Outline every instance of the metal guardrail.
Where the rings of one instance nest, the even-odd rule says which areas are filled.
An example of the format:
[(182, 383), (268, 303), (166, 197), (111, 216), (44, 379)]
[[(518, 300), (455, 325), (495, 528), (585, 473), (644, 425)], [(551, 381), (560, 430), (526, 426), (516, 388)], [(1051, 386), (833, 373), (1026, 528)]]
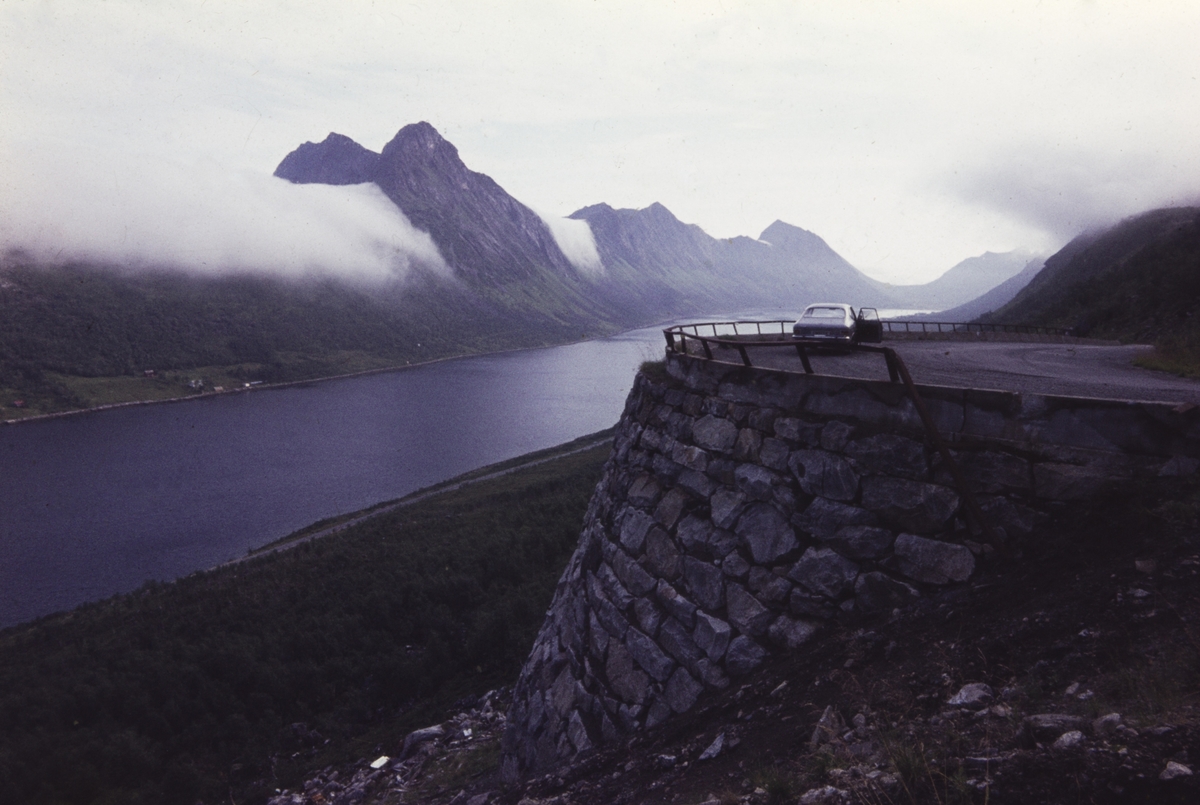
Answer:
[[(957, 462), (949, 451), (902, 358), (890, 347), (857, 343), (834, 345), (824, 341), (795, 338), (786, 329), (792, 321), (770, 321), (764, 322), (741, 321), (679, 325), (664, 329), (668, 351), (698, 357), (687, 348), (689, 340), (701, 343), (705, 359), (713, 360), (712, 345), (731, 347), (737, 350), (744, 366), (752, 366), (746, 347), (795, 348), (806, 374), (815, 374), (807, 355), (810, 349), (829, 350), (831, 346), (843, 351), (877, 353), (884, 357), (891, 382), (902, 383), (918, 414), (931, 446), (939, 452), (972, 518), (989, 543), (996, 549), (1001, 545), (1000, 540), (983, 513)], [(780, 325), (780, 334), (774, 338), (762, 338), (772, 334), (776, 325)], [(700, 335), (701, 329), (712, 329), (713, 336)], [(762, 325), (767, 325), (768, 333), (763, 334)], [(721, 328), (732, 331), (722, 336)], [(743, 336), (741, 329), (748, 331)]]
[[(751, 346), (780, 346), (784, 343), (794, 345), (807, 374), (811, 372), (806, 348), (828, 346), (828, 342), (805, 341), (791, 337), (792, 320), (777, 320), (757, 321), (744, 320), (677, 325), (663, 330), (669, 348), (674, 350), (676, 341), (684, 345), (684, 349), (678, 351), (687, 352), (686, 345), (689, 340), (700, 344), (707, 358), (712, 359), (711, 345), (718, 344), (738, 349), (745, 366), (752, 365), (745, 348)], [(1024, 325), (882, 320), (881, 324), (885, 333), (951, 334), (990, 333), (1065, 336), (1071, 335), (1068, 329)], [(853, 348), (868, 346), (859, 344)]]
[[(698, 343), (706, 359), (714, 359), (713, 346), (728, 347), (737, 350), (744, 366), (752, 366), (747, 347), (794, 348), (806, 373), (814, 373), (808, 354), (809, 349), (828, 349), (832, 347), (847, 350), (894, 353), (888, 349), (871, 345), (846, 343), (836, 344), (815, 339), (803, 339), (792, 336), (790, 332), (792, 321), (732, 321), (682, 325), (677, 325), (663, 330), (668, 350), (685, 354), (691, 354), (688, 343)], [(893, 382), (898, 382), (899, 377), (893, 368), (892, 360), (888, 359), (889, 374)], [(711, 329), (712, 335), (700, 334)]]
[(1024, 325), (919, 321), (902, 321), (882, 320), (882, 324), (886, 332), (923, 333), (1002, 333), (1070, 336), (1070, 331), (1066, 329)]

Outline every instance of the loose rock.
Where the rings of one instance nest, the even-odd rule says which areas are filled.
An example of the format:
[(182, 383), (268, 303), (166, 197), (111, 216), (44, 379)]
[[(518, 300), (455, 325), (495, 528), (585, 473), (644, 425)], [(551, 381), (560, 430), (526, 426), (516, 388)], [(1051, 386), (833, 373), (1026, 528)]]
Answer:
[(947, 703), (952, 706), (961, 707), (974, 710), (984, 709), (994, 698), (994, 690), (985, 683), (971, 683), (962, 687)]
[(1181, 763), (1174, 761), (1168, 761), (1164, 769), (1159, 776), (1159, 780), (1168, 781), (1183, 777), (1189, 777), (1193, 775), (1193, 771), (1187, 766)]

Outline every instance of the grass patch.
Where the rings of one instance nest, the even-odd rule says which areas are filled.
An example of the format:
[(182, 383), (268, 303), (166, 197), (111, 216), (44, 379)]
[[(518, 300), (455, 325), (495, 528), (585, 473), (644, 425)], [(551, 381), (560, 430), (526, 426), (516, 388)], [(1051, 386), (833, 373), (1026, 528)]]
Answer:
[(795, 779), (787, 771), (775, 766), (764, 766), (751, 773), (750, 778), (753, 785), (766, 791), (768, 805), (780, 805), (791, 800), (797, 793), (797, 785)]
[(463, 788), (482, 775), (495, 771), (500, 767), (501, 747), (498, 739), (479, 743), (468, 751), (443, 756), (432, 760), (433, 769), (424, 775), (419, 786), (403, 795), (402, 802), (420, 803), (426, 801), (428, 797), (450, 790)]
[(1139, 658), (1126, 667), (1109, 672), (1095, 681), (1095, 688), (1106, 707), (1111, 706), (1123, 713), (1135, 717), (1146, 717), (1172, 713), (1197, 699), (1197, 681), (1200, 677), (1200, 663), (1194, 652), (1181, 648), (1163, 656)]
[(943, 758), (937, 757), (920, 741), (915, 742), (903, 736), (893, 736), (883, 740), (884, 750), (900, 781), (902, 794), (905, 801), (918, 805), (933, 803), (940, 805), (967, 805), (973, 801), (973, 788), (967, 784), (965, 773), (960, 767), (947, 768)]
[(1135, 358), (1133, 363), (1143, 368), (1166, 372), (1188, 378), (1200, 378), (1200, 348), (1190, 344), (1185, 345), (1158, 343), (1153, 352)]
[(645, 361), (640, 365), (639, 372), (654, 381), (661, 381), (668, 380), (669, 376), (666, 369), (665, 360), (649, 360)]

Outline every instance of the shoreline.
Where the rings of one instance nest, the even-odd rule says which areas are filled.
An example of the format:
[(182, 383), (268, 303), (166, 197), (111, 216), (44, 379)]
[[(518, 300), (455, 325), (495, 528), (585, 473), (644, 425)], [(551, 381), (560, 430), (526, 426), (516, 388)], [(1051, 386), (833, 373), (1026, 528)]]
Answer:
[(255, 385), (227, 389), (219, 392), (209, 391), (183, 396), (151, 400), (133, 400), (13, 419), (0, 420), (0, 425), (12, 426), (129, 407), (179, 403), (183, 402), (224, 397), (256, 391), (281, 389), (303, 385), (401, 371), (469, 358), (509, 354), (560, 347), (614, 337), (630, 332), (656, 326), (652, 324), (645, 327), (637, 327), (598, 337), (538, 346), (522, 347), (485, 352), (456, 354), (407, 364), (311, 378), (273, 383), (260, 382)]
[[(340, 521), (307, 533), (308, 529), (313, 529), (318, 523), (310, 524), (287, 536), (248, 551), (246, 555), (232, 559), (209, 568), (209, 571), (235, 565), (290, 549), (313, 540), (335, 534), (377, 516), (482, 482), (495, 479), (526, 469), (592, 450), (611, 442), (614, 436), (613, 427), (603, 431), (579, 437), (568, 442), (491, 465), (494, 469), (484, 466), (426, 488), (417, 490), (402, 498), (380, 502), (355, 512), (350, 512), (335, 518)], [(581, 442), (577, 446), (563, 449)]]
[[(677, 321), (679, 317), (672, 317), (594, 337), (572, 341), (475, 353), (465, 353), (441, 357), (414, 363), (276, 383), (262, 383), (249, 387), (232, 388), (219, 392), (211, 391), (183, 396), (152, 400), (133, 400), (12, 419), (0, 419), (0, 425), (13, 426), (129, 407), (177, 403), (205, 399), (210, 399), (260, 390), (289, 388), (306, 384), (354, 378), (377, 374), (402, 371), (467, 358), (517, 353), (587, 343), (605, 338), (612, 338), (640, 330), (654, 328), (664, 328)], [(701, 318), (712, 318), (713, 314), (696, 314)]]

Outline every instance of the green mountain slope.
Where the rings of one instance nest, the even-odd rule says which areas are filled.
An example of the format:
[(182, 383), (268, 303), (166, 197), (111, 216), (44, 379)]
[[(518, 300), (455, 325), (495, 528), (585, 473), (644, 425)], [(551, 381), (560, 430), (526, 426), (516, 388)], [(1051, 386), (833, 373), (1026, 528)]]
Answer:
[(581, 315), (568, 324), (538, 313), (533, 304), (519, 317), (457, 283), (429, 275), (383, 286), (359, 286), (332, 279), (288, 281), (256, 276), (199, 277), (167, 269), (133, 272), (93, 265), (42, 267), (11, 261), (0, 266), (0, 419), (134, 399), (155, 399), (196, 393), (185, 384), (190, 380), (207, 379), (206, 388), (256, 381), (283, 382), (414, 363), (443, 357), (557, 343), (577, 339), (581, 332), (613, 332), (619, 325)]
[(1107, 230), (1078, 237), (1047, 261), (1045, 267), (1017, 296), (986, 319), (997, 321), (1073, 328), (1077, 334), (1157, 345), (1159, 354), (1158, 365), (1184, 370), (1200, 356), (1200, 207), (1159, 209), (1130, 218)]

